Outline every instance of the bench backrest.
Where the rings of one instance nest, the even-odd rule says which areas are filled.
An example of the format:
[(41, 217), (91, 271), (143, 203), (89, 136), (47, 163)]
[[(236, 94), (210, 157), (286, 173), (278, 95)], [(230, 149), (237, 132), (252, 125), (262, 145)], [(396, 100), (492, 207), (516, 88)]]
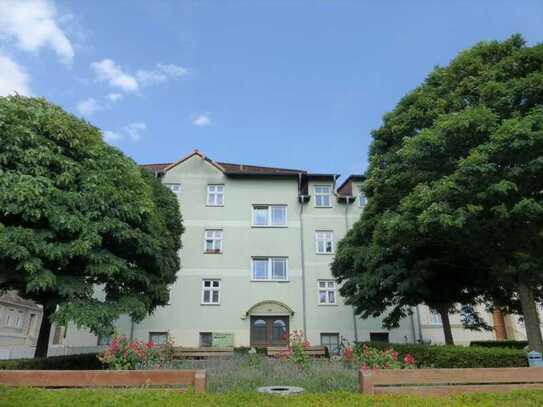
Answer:
[[(323, 356), (323, 358), (326, 354), (326, 350), (325, 346), (309, 346), (304, 349), (304, 352), (310, 356)], [(267, 350), (267, 355), (270, 356), (275, 356), (279, 354), (288, 350), (288, 347), (282, 346), (279, 346), (275, 347), (268, 347)]]
[(216, 347), (174, 347), (174, 358), (199, 357), (232, 356), (235, 350), (231, 347), (226, 347), (222, 348)]
[(23, 386), (53, 388), (68, 388), (75, 387), (79, 388), (92, 387), (173, 387), (181, 390), (191, 387), (197, 392), (205, 392), (207, 385), (206, 370), (98, 370), (94, 371), (90, 370), (0, 370), (0, 384), (11, 386)]
[(389, 369), (379, 370), (361, 369), (359, 373), (360, 387), (360, 392), (367, 394), (394, 393), (437, 394), (447, 394), (459, 392), (477, 392), (483, 391), (487, 392), (504, 391), (520, 388), (543, 388), (543, 368), (467, 368), (465, 369), (419, 369), (397, 370)]

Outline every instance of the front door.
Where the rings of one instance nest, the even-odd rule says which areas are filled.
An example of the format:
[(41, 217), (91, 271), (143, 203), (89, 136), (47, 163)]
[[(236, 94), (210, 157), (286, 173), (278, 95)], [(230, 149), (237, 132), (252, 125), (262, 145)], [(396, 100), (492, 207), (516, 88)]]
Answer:
[(289, 316), (251, 316), (251, 346), (257, 347), (278, 346), (288, 345), (289, 323)]

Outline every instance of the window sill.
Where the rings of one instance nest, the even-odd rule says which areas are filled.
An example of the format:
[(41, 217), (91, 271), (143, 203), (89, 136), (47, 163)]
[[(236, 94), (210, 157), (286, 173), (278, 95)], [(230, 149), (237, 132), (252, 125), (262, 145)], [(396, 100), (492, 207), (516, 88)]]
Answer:
[(325, 252), (327, 253), (321, 252), (317, 252), (314, 254), (319, 255), (333, 255), (336, 253), (332, 252)]
[(327, 209), (326, 208), (330, 209), (328, 208), (333, 208), (333, 205), (329, 205), (331, 206), (314, 206), (314, 208), (319, 208), (319, 209), (323, 208)]
[(214, 205), (206, 204), (206, 207), (224, 207), (224, 203), (223, 205)]
[(326, 303), (320, 303), (317, 305), (322, 306), (326, 306), (324, 307), (333, 306), (338, 306), (338, 304), (336, 303), (332, 304)]
[(249, 281), (254, 282), (272, 282), (283, 283), (287, 283), (289, 282), (288, 278), (287, 280), (267, 279), (252, 279)]
[(207, 254), (223, 254), (223, 252), (221, 251), (205, 251), (202, 253)]
[(252, 228), (288, 228), (288, 225), (251, 225)]
[(220, 303), (202, 303), (199, 305), (204, 306), (220, 306)]

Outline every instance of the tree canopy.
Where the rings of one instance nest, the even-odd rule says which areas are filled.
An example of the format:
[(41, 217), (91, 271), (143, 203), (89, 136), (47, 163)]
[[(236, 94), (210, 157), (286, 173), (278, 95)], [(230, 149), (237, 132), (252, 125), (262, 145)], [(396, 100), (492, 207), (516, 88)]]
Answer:
[(42, 99), (15, 96), (0, 98), (0, 288), (14, 290), (44, 306), (44, 315), (36, 355), (46, 353), (51, 319), (63, 325), (70, 321), (78, 326), (87, 327), (97, 334), (111, 332), (113, 321), (126, 312), (138, 322), (159, 306), (167, 304), (169, 297), (169, 286), (176, 280), (183, 227), (176, 197), (153, 176), (144, 172), (130, 159), (104, 142), (98, 129)]
[(368, 204), (361, 218), (340, 244), (333, 266), (334, 275), (344, 283), (341, 291), (363, 316), (386, 314), (385, 324), (394, 325), (409, 312), (409, 306), (422, 303), (444, 311), (456, 303), (469, 304), (485, 303), (523, 312), (531, 347), (541, 350), (541, 336), (534, 301), (541, 301), (543, 222), (543, 136), (541, 125), (543, 118), (543, 45), (528, 47), (517, 34), (506, 41), (481, 43), (461, 53), (446, 67), (436, 67), (421, 85), (403, 98), (393, 112), (385, 115), (383, 126), (374, 132), (367, 178), (364, 184)]

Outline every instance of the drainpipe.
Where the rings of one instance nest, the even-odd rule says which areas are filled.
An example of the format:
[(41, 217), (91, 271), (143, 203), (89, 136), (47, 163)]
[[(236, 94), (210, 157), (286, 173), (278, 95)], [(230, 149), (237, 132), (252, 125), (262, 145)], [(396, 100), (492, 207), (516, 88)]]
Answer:
[[(358, 332), (357, 319), (354, 305), (352, 308), (353, 321), (354, 335), (354, 341), (357, 342), (359, 341)], [(350, 228), (348, 220), (348, 208), (350, 203), (349, 202), (348, 198), (346, 198), (345, 201), (345, 237), (348, 232)]]
[(300, 220), (300, 229), (301, 267), (302, 291), (302, 317), (303, 325), (304, 339), (307, 340), (307, 329), (306, 306), (306, 292), (305, 269), (304, 240), (303, 219), (304, 197), (302, 194), (301, 188), (302, 182), (301, 178), (301, 174), (299, 174), (299, 194), (300, 210), (299, 214)]

